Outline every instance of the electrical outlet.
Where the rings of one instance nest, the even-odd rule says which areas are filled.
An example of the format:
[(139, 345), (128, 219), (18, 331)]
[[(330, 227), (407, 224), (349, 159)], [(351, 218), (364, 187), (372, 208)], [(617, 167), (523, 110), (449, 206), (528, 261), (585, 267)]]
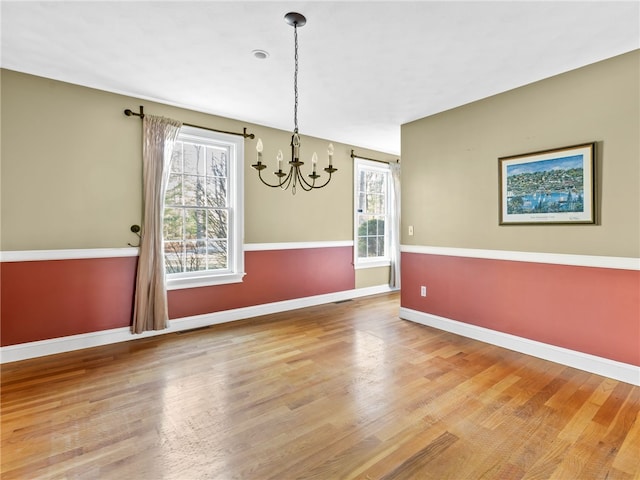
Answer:
[(409, 236), (413, 236), (414, 234), (414, 228), (411, 224), (409, 227), (408, 225), (408, 234)]
[(426, 286), (421, 286), (420, 289), (420, 293), (421, 297), (426, 297), (427, 293), (427, 289)]

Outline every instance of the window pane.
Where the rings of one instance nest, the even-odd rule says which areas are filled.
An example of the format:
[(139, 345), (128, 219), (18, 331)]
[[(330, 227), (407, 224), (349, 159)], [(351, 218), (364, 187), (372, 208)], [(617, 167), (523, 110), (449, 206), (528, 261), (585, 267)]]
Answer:
[(203, 177), (188, 175), (184, 175), (183, 180), (184, 204), (186, 206), (205, 206), (205, 192), (203, 182)]
[(182, 172), (182, 142), (175, 142), (174, 148), (172, 152), (172, 156), (170, 166), (170, 172), (174, 173), (178, 173)]
[(169, 206), (182, 205), (182, 176), (178, 174), (171, 174), (168, 180), (167, 189), (165, 195), (165, 204)]
[(216, 209), (207, 210), (207, 221), (208, 225), (207, 232), (207, 236), (210, 240), (217, 239), (227, 240), (228, 236), (228, 213), (226, 210)]
[(383, 215), (386, 214), (386, 196), (384, 193), (379, 196), (379, 213)]
[(206, 270), (206, 250), (201, 242), (193, 241), (187, 241), (185, 244), (186, 257), (185, 272)]
[(184, 209), (174, 208), (165, 208), (163, 223), (163, 238), (166, 240), (183, 240), (183, 225), (184, 221), (183, 217), (184, 213)]
[(359, 237), (358, 240), (358, 258), (361, 258), (366, 257), (367, 247), (367, 238), (365, 237)]
[(210, 176), (225, 177), (229, 176), (227, 172), (228, 168), (227, 161), (228, 157), (227, 150), (222, 150), (219, 148), (207, 147), (207, 154), (206, 175)]
[(206, 189), (206, 206), (211, 207), (227, 207), (227, 179), (223, 177), (212, 178), (207, 178)]
[(366, 236), (368, 232), (368, 222), (367, 224), (368, 217), (365, 215), (360, 215), (357, 217), (358, 225), (358, 236)]
[(175, 242), (164, 242), (165, 264), (165, 268), (167, 273), (179, 273), (183, 271), (183, 243), (179, 241)]
[(366, 233), (368, 236), (372, 236), (377, 234), (377, 220), (374, 218), (370, 218), (367, 223), (367, 229)]
[(384, 235), (380, 235), (382, 236), (378, 236), (377, 249), (376, 256), (381, 257), (383, 257), (385, 254), (384, 248), (385, 244), (385, 239)]
[(366, 172), (361, 170), (358, 174), (358, 191), (363, 193), (366, 192)]
[(383, 208), (384, 197), (378, 194), (367, 194), (366, 199), (367, 205), (366, 209), (366, 213), (373, 214), (377, 214), (384, 213)]
[(370, 173), (369, 177), (367, 181), (367, 186), (369, 191), (375, 193), (383, 193), (384, 189), (383, 185), (384, 183), (385, 175), (380, 172), (368, 172)]
[(184, 239), (191, 240), (202, 239), (206, 238), (206, 210), (198, 209), (185, 209), (185, 220)]
[(208, 241), (207, 244), (207, 257), (208, 269), (225, 269), (228, 267), (227, 262), (228, 255), (227, 254), (227, 241)]
[(366, 256), (369, 257), (373, 257), (377, 256), (378, 237), (368, 237), (367, 240), (367, 252)]
[(192, 143), (183, 143), (183, 156), (184, 172), (185, 174), (204, 175), (204, 146), (191, 144)]

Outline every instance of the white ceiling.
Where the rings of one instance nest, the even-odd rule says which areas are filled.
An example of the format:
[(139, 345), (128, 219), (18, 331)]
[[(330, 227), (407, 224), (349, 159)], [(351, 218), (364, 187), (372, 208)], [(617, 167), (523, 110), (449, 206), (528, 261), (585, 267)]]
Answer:
[[(640, 47), (640, 1), (613, 2), (609, 1), (530, 2), (512, 1), (339, 1), (285, 2), (155, 1), (151, 2), (81, 1), (1, 1), (1, 67), (286, 130), (293, 129), (293, 30), (282, 18), (289, 10), (305, 14), (308, 23), (299, 30), (299, 124), (301, 133), (399, 155), (401, 124), (602, 60)], [(267, 60), (257, 60), (250, 52), (259, 48), (271, 53)]]

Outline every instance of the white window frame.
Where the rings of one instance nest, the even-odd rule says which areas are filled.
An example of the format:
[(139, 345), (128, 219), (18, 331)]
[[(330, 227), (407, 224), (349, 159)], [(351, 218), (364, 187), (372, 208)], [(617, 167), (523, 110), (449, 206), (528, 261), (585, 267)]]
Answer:
[(244, 239), (244, 137), (184, 125), (180, 130), (177, 141), (193, 142), (207, 145), (228, 147), (230, 152), (229, 165), (229, 186), (228, 269), (221, 271), (206, 270), (194, 272), (166, 273), (167, 290), (172, 290), (242, 282), (244, 275), (244, 253), (243, 249)]
[[(388, 163), (381, 162), (377, 162), (354, 157), (354, 232), (353, 236), (354, 240), (354, 269), (372, 268), (390, 266), (391, 262), (390, 253), (390, 217), (391, 173)], [(385, 217), (385, 231), (384, 235), (385, 241), (385, 255), (382, 257), (358, 257), (358, 219), (359, 215), (358, 208), (359, 183), (358, 181), (360, 172), (364, 170), (384, 172), (386, 176)]]

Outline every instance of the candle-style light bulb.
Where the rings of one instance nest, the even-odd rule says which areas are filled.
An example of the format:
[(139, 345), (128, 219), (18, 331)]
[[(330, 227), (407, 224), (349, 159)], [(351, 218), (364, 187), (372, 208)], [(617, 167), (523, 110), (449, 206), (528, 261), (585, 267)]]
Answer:
[(316, 171), (316, 167), (318, 159), (316, 152), (314, 152), (312, 156), (312, 168), (314, 174)]
[(261, 161), (263, 149), (263, 144), (261, 138), (259, 138), (256, 145), (257, 156), (257, 160), (259, 164)]
[(277, 156), (278, 170), (281, 170), (282, 168), (283, 154), (281, 150), (278, 150)]
[(334, 147), (332, 143), (330, 143), (327, 150), (329, 158), (329, 165), (331, 168), (332, 164), (332, 159), (334, 152)]
[(299, 159), (300, 139), (298, 133), (294, 133), (292, 140), (293, 151), (294, 161), (296, 161)]

